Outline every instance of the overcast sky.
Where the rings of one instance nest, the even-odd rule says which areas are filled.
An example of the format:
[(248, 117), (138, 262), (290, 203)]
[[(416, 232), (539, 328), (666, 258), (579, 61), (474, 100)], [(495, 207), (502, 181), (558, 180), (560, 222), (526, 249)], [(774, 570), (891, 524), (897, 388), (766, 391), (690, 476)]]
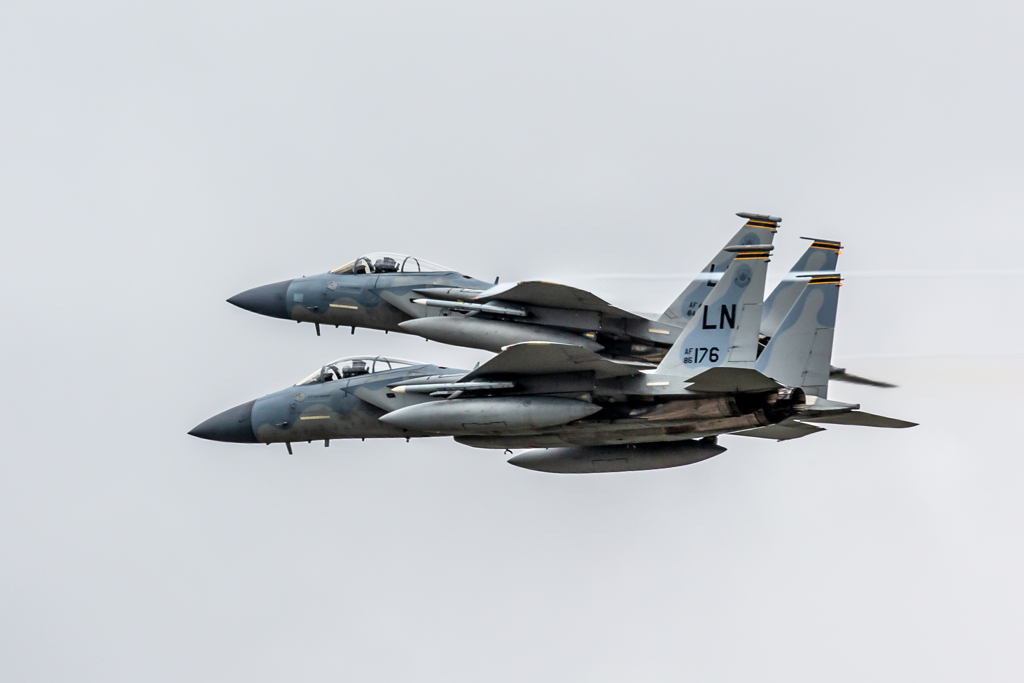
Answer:
[[(7, 681), (708, 681), (1021, 680), (1024, 631), (1022, 453), (1016, 428), (1024, 411), (1020, 242), (1024, 183), (1024, 5), (1018, 2), (755, 2), (115, 3), (0, 3), (0, 259), (4, 437), (0, 452), (0, 679)], [(467, 368), (488, 354), (369, 331), (314, 330), (240, 311), (223, 300), (245, 288), (329, 269), (371, 250), (409, 252), (487, 280), (553, 279), (594, 289), (620, 306), (661, 311), (739, 225), (737, 210), (781, 215), (771, 273), (787, 270), (811, 236), (843, 241), (840, 269), (851, 272), (841, 295), (835, 360), (853, 371), (898, 382), (899, 390), (834, 385), (832, 397), (922, 425), (902, 432), (838, 427), (789, 444), (725, 436), (723, 456), (676, 470), (574, 477), (511, 468), (500, 453), (470, 449), (446, 439), (296, 445), (296, 449), (203, 442), (185, 432), (212, 414), (293, 383), (333, 357), (376, 352)]]

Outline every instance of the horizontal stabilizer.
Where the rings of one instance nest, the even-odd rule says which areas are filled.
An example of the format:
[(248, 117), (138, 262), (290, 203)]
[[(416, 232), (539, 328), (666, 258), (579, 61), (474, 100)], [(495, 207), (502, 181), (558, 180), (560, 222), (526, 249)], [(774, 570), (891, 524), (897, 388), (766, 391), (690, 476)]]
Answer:
[(885, 388), (894, 388), (898, 385), (879, 380), (875, 380), (851, 374), (844, 368), (838, 368), (833, 365), (830, 369), (829, 379), (854, 384)]
[(886, 428), (905, 428), (917, 426), (917, 423), (857, 411), (833, 415), (826, 415), (810, 417), (800, 417), (800, 421), (819, 423)]
[(812, 396), (806, 396), (804, 405), (796, 406), (797, 418), (802, 420), (807, 418), (828, 416), (852, 412), (860, 409), (860, 404), (853, 404), (830, 400), (811, 395)]
[(710, 368), (691, 378), (692, 383), (686, 387), (688, 391), (724, 393), (763, 392), (777, 389), (783, 386), (754, 369), (718, 366)]
[(799, 438), (821, 431), (825, 431), (823, 428), (790, 420), (786, 420), (780, 423), (732, 433), (734, 435), (761, 438), (783, 441)]
[(637, 375), (641, 374), (641, 369), (649, 366), (638, 366), (610, 361), (580, 346), (548, 342), (525, 342), (506, 347), (503, 351), (460, 379), (462, 383), (482, 377), (501, 377), (519, 375), (540, 375), (562, 373), (594, 371), (597, 378)]

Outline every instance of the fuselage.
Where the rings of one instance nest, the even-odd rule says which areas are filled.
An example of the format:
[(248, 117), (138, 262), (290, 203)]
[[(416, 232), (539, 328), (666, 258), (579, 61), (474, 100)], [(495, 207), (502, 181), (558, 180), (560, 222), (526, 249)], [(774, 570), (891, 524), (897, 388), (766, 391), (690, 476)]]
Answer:
[[(500, 307), (486, 307), (466, 302), (493, 285), (454, 271), (425, 273), (324, 273), (262, 286), (241, 293), (227, 300), (240, 307), (265, 315), (323, 326), (365, 328), (416, 335), (442, 343), (497, 352), (511, 344), (538, 340), (575, 344), (614, 359), (653, 363), (660, 361), (682, 331), (680, 326), (632, 316), (628, 319), (592, 311), (582, 311), (521, 304), (522, 315), (504, 315)], [(445, 296), (447, 301), (430, 298), (431, 305), (418, 304), (426, 298)]]
[(411, 290), (431, 287), (483, 289), (491, 285), (453, 271), (424, 273), (384, 273), (336, 274), (331, 272), (298, 278), (249, 290), (229, 299), (232, 303), (265, 315), (315, 324), (366, 328), (399, 332), (406, 332), (397, 325), (413, 317), (388, 301), (409, 300)]
[(782, 392), (724, 395), (709, 395), (687, 391), (685, 379), (644, 374), (634, 377), (596, 379), (591, 372), (522, 376), (494, 383), (504, 388), (479, 392), (417, 392), (417, 386), (431, 388), (458, 381), (467, 371), (436, 366), (367, 358), (360, 368), (375, 371), (349, 377), (342, 376), (342, 363), (352, 364), (352, 360), (334, 362), (298, 384), (226, 411), (193, 429), (193, 435), (219, 440), (258, 443), (287, 443), (319, 440), (453, 436), (462, 443), (485, 448), (513, 448), (657, 442), (693, 439), (770, 425), (791, 416), (800, 397)]

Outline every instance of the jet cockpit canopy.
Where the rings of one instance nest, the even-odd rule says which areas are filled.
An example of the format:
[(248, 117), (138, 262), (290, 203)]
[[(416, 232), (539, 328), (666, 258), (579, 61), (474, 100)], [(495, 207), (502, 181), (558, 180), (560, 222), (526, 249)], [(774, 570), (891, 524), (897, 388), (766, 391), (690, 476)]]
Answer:
[(334, 274), (363, 274), (451, 272), (449, 268), (429, 261), (406, 255), (389, 252), (375, 252), (360, 257), (330, 272)]
[(354, 377), (368, 374), (384, 372), (391, 370), (402, 369), (423, 364), (418, 362), (378, 356), (362, 356), (358, 357), (346, 357), (325, 365), (295, 385), (297, 386), (316, 384)]

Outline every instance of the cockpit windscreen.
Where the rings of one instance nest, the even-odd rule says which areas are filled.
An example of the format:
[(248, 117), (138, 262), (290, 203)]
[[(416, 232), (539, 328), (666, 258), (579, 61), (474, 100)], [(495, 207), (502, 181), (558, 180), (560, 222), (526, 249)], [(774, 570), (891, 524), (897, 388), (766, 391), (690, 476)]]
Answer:
[(423, 364), (418, 362), (378, 356), (374, 357), (349, 357), (337, 360), (322, 367), (298, 383), (296, 386), (309, 385), (351, 378), (363, 375), (384, 372), (391, 370), (402, 369)]
[(406, 255), (388, 252), (375, 252), (358, 258), (330, 272), (334, 274), (362, 274), (450, 272), (449, 268), (429, 261)]

